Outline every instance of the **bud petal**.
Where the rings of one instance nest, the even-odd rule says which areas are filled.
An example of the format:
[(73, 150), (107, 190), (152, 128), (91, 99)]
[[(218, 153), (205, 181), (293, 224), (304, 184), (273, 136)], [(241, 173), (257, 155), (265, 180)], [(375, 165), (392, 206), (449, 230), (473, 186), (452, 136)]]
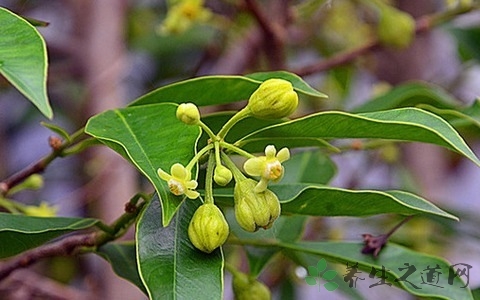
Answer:
[(267, 286), (253, 278), (252, 278), (247, 275), (239, 272), (234, 274), (232, 282), (234, 295), (236, 300), (249, 300), (253, 299), (258, 300), (267, 300), (271, 299), (271, 295), (270, 291)]
[(231, 171), (229, 169), (222, 165), (218, 165), (215, 169), (214, 174), (214, 180), (218, 185), (223, 186), (227, 185), (232, 179), (233, 175)]
[(199, 123), (200, 119), (200, 113), (196, 105), (192, 103), (183, 103), (178, 106), (178, 107), (176, 111), (176, 116), (179, 120), (188, 125), (194, 125)]
[(292, 114), (296, 109), (298, 105), (298, 96), (290, 82), (282, 79), (268, 79), (261, 84), (258, 88), (251, 96), (247, 106), (254, 117), (265, 119), (278, 119), (286, 117)]
[(210, 253), (217, 248), (224, 244), (229, 234), (229, 226), (223, 214), (217, 206), (211, 203), (205, 203), (197, 209), (192, 218), (188, 228), (188, 233), (190, 240), (195, 247), (203, 252)]
[(257, 183), (252, 179), (244, 179), (236, 183), (234, 190), (235, 214), (237, 221), (241, 227), (247, 231), (253, 232), (257, 230), (261, 227), (268, 230), (280, 214), (281, 208), (278, 199), (274, 193), (267, 189), (259, 193), (255, 191)]

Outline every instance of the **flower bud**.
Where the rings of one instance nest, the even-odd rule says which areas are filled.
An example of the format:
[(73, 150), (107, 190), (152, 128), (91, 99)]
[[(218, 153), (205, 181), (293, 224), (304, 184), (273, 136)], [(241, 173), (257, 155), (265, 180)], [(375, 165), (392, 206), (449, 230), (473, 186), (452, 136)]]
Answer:
[(25, 206), (23, 209), (24, 214), (28, 216), (43, 217), (55, 217), (57, 212), (58, 208), (57, 206), (51, 206), (45, 202), (41, 202), (39, 206)]
[(382, 44), (400, 49), (408, 47), (411, 43), (414, 37), (415, 31), (415, 20), (408, 14), (391, 7), (382, 7), (379, 23), (377, 29), (378, 38)]
[(286, 117), (292, 114), (296, 109), (298, 105), (298, 96), (290, 82), (282, 79), (268, 79), (261, 84), (255, 92), (251, 95), (247, 106), (252, 114), (254, 116), (261, 119), (278, 119)]
[(271, 191), (267, 189), (263, 192), (257, 193), (254, 190), (257, 182), (252, 179), (245, 179), (237, 182), (234, 188), (235, 216), (240, 226), (245, 230), (251, 232), (257, 231), (261, 227), (268, 230), (280, 214), (281, 208), (277, 196)]
[(223, 214), (217, 206), (211, 203), (205, 203), (198, 208), (191, 219), (188, 229), (188, 233), (190, 240), (195, 247), (203, 252), (210, 253), (221, 245), (223, 245), (227, 238), (229, 233), (229, 226)]
[(249, 300), (253, 299), (258, 300), (266, 300), (271, 299), (271, 295), (270, 291), (267, 286), (253, 278), (250, 277), (244, 273), (236, 272), (233, 277), (232, 282), (234, 295), (236, 300)]
[(215, 168), (214, 173), (214, 180), (218, 185), (223, 186), (227, 185), (232, 179), (233, 176), (231, 171), (229, 169), (222, 165), (219, 165)]
[(199, 123), (200, 119), (200, 113), (196, 105), (192, 103), (183, 103), (178, 106), (176, 113), (176, 116), (179, 120), (188, 125), (194, 125)]

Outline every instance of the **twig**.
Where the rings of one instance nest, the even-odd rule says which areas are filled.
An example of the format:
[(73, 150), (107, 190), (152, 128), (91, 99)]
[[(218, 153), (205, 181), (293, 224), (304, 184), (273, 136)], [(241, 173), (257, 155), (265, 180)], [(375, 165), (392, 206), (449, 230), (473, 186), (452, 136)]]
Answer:
[(1, 281), (17, 269), (25, 268), (35, 263), (39, 260), (45, 258), (57, 256), (66, 256), (75, 254), (78, 249), (85, 246), (89, 247), (94, 246), (97, 238), (97, 233), (90, 233), (86, 234), (81, 234), (67, 237), (59, 241), (36, 248), (26, 252), (15, 258), (0, 265), (0, 279)]
[[(276, 19), (268, 18), (267, 16), (255, 0), (244, 0), (246, 7), (256, 20), (263, 33), (264, 39), (264, 51), (272, 69), (283, 69), (285, 64), (284, 46), (285, 34), (283, 27), (289, 17), (276, 14), (272, 14), (276, 16)], [(286, 4), (281, 1), (282, 10)]]
[(94, 249), (90, 247), (98, 247), (108, 242), (121, 237), (134, 222), (137, 216), (146, 202), (143, 202), (137, 205), (138, 200), (141, 198), (146, 199), (146, 196), (139, 194), (132, 198), (126, 206), (126, 212), (119, 217), (114, 223), (110, 225), (108, 230), (98, 230), (94, 232), (74, 235), (66, 237), (58, 241), (47, 244), (41, 246), (23, 253), (8, 261), (0, 264), (0, 281), (7, 277), (14, 271), (21, 268), (25, 268), (35, 263), (41, 259), (58, 256), (69, 256), (86, 252), (90, 252)]
[[(368, 53), (385, 48), (378, 39), (375, 38), (365, 44), (346, 52), (340, 53), (331, 57), (313, 64), (292, 70), (290, 71), (300, 76), (305, 76), (324, 71), (347, 64), (359, 57)], [(445, 12), (422, 16), (416, 20), (415, 33), (417, 35), (430, 30), (436, 26), (454, 18), (454, 17), (472, 10), (476, 7), (472, 5), (468, 7), (462, 7)]]
[[(42, 158), (36, 162), (11, 176), (0, 182), (0, 196), (6, 196), (12, 187), (16, 186), (22, 182), (30, 176), (34, 174), (42, 173), (46, 168), (54, 159), (65, 156), (71, 154), (76, 153), (75, 151), (71, 152), (66, 152), (67, 148), (75, 144), (81, 137), (83, 133), (83, 129), (81, 129), (72, 135), (70, 140), (63, 141), (59, 138), (53, 136), (49, 137), (49, 144), (52, 150), (50, 154)], [(84, 148), (79, 147), (80, 151)], [(91, 145), (90, 141), (87, 146)]]

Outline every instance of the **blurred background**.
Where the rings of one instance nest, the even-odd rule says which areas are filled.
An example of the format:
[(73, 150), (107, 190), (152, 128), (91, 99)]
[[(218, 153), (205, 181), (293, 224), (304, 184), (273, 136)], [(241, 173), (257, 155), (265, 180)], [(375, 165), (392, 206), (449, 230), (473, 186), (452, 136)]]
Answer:
[[(285, 69), (300, 75), (315, 88), (329, 95), (329, 100), (304, 100), (296, 116), (328, 109), (349, 110), (399, 84), (420, 80), (439, 86), (453, 97), (459, 106), (470, 106), (480, 94), (480, 12), (475, 10), (461, 15), (432, 30), (420, 33), (408, 48), (400, 50), (378, 47), (343, 65), (332, 68), (310, 68), (336, 54), (366, 45), (375, 35), (376, 14), (375, 1), (361, 0), (310, 0), (304, 1), (270, 0), (261, 1), (225, 0), (132, 1), (122, 0), (66, 0), (34, 1), (0, 0), (0, 5), (24, 16), (48, 22), (48, 26), (38, 28), (47, 42), (49, 61), (48, 92), (55, 116), (52, 122), (71, 133), (83, 127), (88, 117), (108, 109), (123, 106), (145, 93), (168, 83), (197, 76), (213, 74), (245, 74), (260, 71)], [(331, 185), (355, 189), (402, 189), (417, 193), (460, 217), (461, 223), (416, 217), (404, 226), (393, 238), (395, 242), (457, 262), (473, 265), (469, 286), (473, 289), (480, 286), (480, 222), (475, 214), (480, 210), (480, 169), (470, 162), (439, 147), (421, 144), (392, 145), (369, 151), (348, 151), (332, 156), (336, 173)], [(41, 190), (18, 193), (15, 197), (27, 204), (38, 204), (42, 201), (58, 206), (60, 216), (93, 216), (109, 222), (121, 214), (128, 199), (139, 190), (152, 191), (151, 187), (129, 164), (109, 149), (98, 147), (80, 155), (56, 160), (44, 173), (45, 186)], [(98, 257), (88, 256), (49, 259), (31, 269), (19, 271), (0, 284), (0, 299), (146, 299), (136, 287), (116, 277), (108, 264)], [(46, 121), (26, 99), (0, 77), (0, 178), (5, 178), (49, 153), (48, 137), (53, 133), (39, 123)], [(369, 218), (318, 218), (311, 220), (305, 234), (310, 239), (341, 239), (360, 240), (363, 233), (381, 234), (402, 219), (394, 216), (378, 216)], [(302, 269), (293, 269), (294, 285), (285, 293), (282, 285), (288, 276), (287, 269), (264, 273), (261, 279), (273, 288), (278, 299), (306, 299), (319, 297), (318, 287), (310, 287), (302, 280)], [(426, 0), (421, 1), (385, 1), (416, 18), (442, 11), (463, 1)], [(480, 127), (465, 133), (464, 138), (476, 154), (480, 156)], [(360, 290), (367, 299), (381, 299), (374, 290)], [(410, 296), (391, 288), (391, 295), (406, 299)], [(232, 298), (227, 278), (225, 298)], [(173, 9), (175, 3), (186, 3), (182, 9)], [(344, 141), (341, 145), (351, 145), (360, 141)], [(266, 20), (275, 26), (263, 26), (261, 20)], [(338, 300), (354, 297), (338, 295)]]

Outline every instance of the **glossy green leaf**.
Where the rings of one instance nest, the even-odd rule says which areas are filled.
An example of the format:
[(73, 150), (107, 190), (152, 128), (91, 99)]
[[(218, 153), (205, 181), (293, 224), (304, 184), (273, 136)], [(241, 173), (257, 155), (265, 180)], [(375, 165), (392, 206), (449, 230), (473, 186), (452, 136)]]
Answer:
[[(226, 213), (227, 219), (232, 233), (239, 238), (244, 239), (274, 240), (285, 241), (295, 241), (301, 238), (306, 220), (306, 216), (281, 216), (274, 222), (272, 227), (266, 230), (260, 230), (256, 232), (247, 232), (238, 225), (232, 209)], [(279, 248), (273, 247), (260, 247), (246, 246), (245, 248), (249, 262), (249, 270), (251, 275), (255, 276), (261, 273), (266, 264), (270, 261), (279, 250)]]
[(223, 258), (222, 251), (218, 249), (210, 254), (203, 253), (192, 245), (189, 239), (187, 231), (190, 220), (197, 207), (201, 204), (200, 200), (192, 201), (193, 200), (184, 201), (179, 210), (167, 227), (162, 226), (162, 215), (158, 197), (156, 195), (146, 207), (138, 220), (136, 233), (137, 255), (140, 275), (150, 298), (154, 300), (161, 299), (222, 299), (223, 293)]
[(43, 39), (36, 29), (27, 21), (4, 8), (0, 7), (0, 73), (42, 112), (47, 118), (52, 118), (53, 114), (48, 99), (46, 86), (47, 72), (47, 52), (45, 43)]
[(41, 245), (55, 238), (67, 233), (78, 230), (89, 228), (95, 226), (99, 221), (94, 219), (82, 218), (44, 217), (34, 217), (22, 215), (16, 215), (4, 213), (0, 213), (0, 258), (3, 258), (15, 255), (24, 251)]
[(96, 252), (98, 254), (105, 259), (110, 263), (115, 273), (119, 276), (127, 280), (137, 286), (141, 290), (145, 293), (147, 292), (143, 284), (139, 275), (137, 266), (136, 257), (136, 248), (134, 242), (118, 242), (108, 243), (100, 247)]
[(461, 110), (457, 109), (442, 109), (427, 105), (424, 104), (418, 105), (419, 108), (430, 111), (440, 116), (445, 119), (453, 126), (459, 130), (470, 127), (472, 128), (471, 131), (475, 131), (480, 134), (480, 112), (479, 114), (480, 106), (478, 99), (469, 107)]
[(405, 107), (411, 107), (420, 104), (424, 104), (433, 106), (439, 108), (449, 109), (453, 108), (459, 104), (453, 97), (443, 90), (440, 87), (425, 83), (416, 82), (402, 85), (396, 87), (386, 93), (379, 96), (351, 110), (356, 113), (363, 112), (367, 112), (391, 109)]
[[(391, 213), (411, 215), (418, 214), (426, 214), (435, 215), (455, 220), (458, 220), (458, 218), (440, 209), (435, 205), (420, 197), (410, 193), (401, 191), (352, 190), (309, 184), (279, 184), (268, 187), (278, 196), (282, 205), (282, 213), (287, 214), (294, 214), (318, 216), (366, 216), (380, 214)], [(233, 203), (233, 193), (232, 189), (219, 189), (215, 191), (215, 199), (223, 202), (229, 204)]]
[(328, 111), (318, 113), (259, 130), (247, 136), (236, 144), (242, 147), (261, 138), (308, 138), (328, 139), (343, 138), (370, 138), (389, 139), (403, 141), (414, 141), (435, 144), (447, 148), (463, 155), (480, 166), (480, 161), (453, 127), (441, 118), (429, 112), (415, 108), (402, 108), (393, 110), (356, 114), (337, 111)]
[(44, 122), (41, 122), (41, 125), (49, 129), (53, 132), (58, 134), (61, 137), (67, 141), (70, 141), (70, 135), (61, 127), (57, 125)]
[[(471, 292), (468, 288), (461, 288), (466, 285), (459, 277), (455, 277), (451, 285), (448, 282), (449, 270), (451, 265), (459, 263), (469, 263), (467, 262), (455, 262), (452, 264), (441, 258), (413, 251), (403, 247), (390, 243), (384, 247), (377, 258), (374, 258), (370, 255), (365, 255), (360, 252), (363, 247), (363, 243), (343, 242), (307, 242), (306, 241), (291, 243), (282, 243), (278, 246), (284, 249), (285, 254), (296, 259), (297, 253), (304, 253), (318, 255), (318, 259), (326, 259), (340, 263), (345, 267), (345, 273), (347, 267), (358, 263), (358, 268), (362, 273), (356, 275), (366, 279), (357, 281), (357, 286), (362, 285), (372, 285), (380, 281), (379, 277), (380, 273), (373, 279), (369, 278), (369, 274), (373, 268), (382, 271), (382, 265), (386, 269), (387, 282), (391, 282), (393, 285), (403, 289), (414, 295), (439, 299), (473, 299)], [(442, 273), (438, 284), (441, 288), (426, 284), (422, 284), (422, 277), (428, 267), (434, 268), (437, 264), (440, 268)], [(421, 289), (417, 289), (405, 281), (394, 281), (400, 278), (405, 274), (406, 270), (399, 270), (399, 268), (406, 268), (405, 263), (415, 266), (416, 270), (406, 279), (414, 284)], [(387, 285), (382, 288), (389, 288)], [(377, 288), (373, 285), (372, 289)]]
[[(184, 197), (176, 196), (169, 192), (167, 184), (157, 176), (157, 169), (161, 168), (169, 174), (172, 165), (177, 162), (186, 166), (195, 153), (196, 142), (200, 135), (200, 130), (198, 126), (189, 126), (177, 120), (175, 114), (177, 105), (169, 103), (148, 105), (107, 111), (93, 117), (88, 121), (85, 131), (106, 144), (132, 162), (153, 184), (157, 192), (161, 195), (163, 219), (166, 225), (172, 218)], [(195, 173), (191, 177), (196, 178)]]
[(320, 151), (303, 151), (305, 152), (296, 153), (291, 156), (290, 159), (282, 163), (285, 170), (284, 175), (280, 183), (283, 184), (304, 183), (327, 184), (335, 175), (337, 171), (336, 166), (329, 156), (326, 155)]
[(245, 76), (231, 75), (205, 76), (191, 79), (171, 84), (157, 89), (141, 97), (130, 104), (130, 106), (136, 106), (164, 102), (173, 102), (177, 103), (188, 102), (192, 102), (199, 106), (215, 105), (247, 100), (263, 81), (269, 78), (282, 78), (290, 81), (298, 93), (310, 96), (326, 98), (324, 94), (313, 89), (298, 76), (287, 72), (268, 72), (266, 73), (258, 73)]

